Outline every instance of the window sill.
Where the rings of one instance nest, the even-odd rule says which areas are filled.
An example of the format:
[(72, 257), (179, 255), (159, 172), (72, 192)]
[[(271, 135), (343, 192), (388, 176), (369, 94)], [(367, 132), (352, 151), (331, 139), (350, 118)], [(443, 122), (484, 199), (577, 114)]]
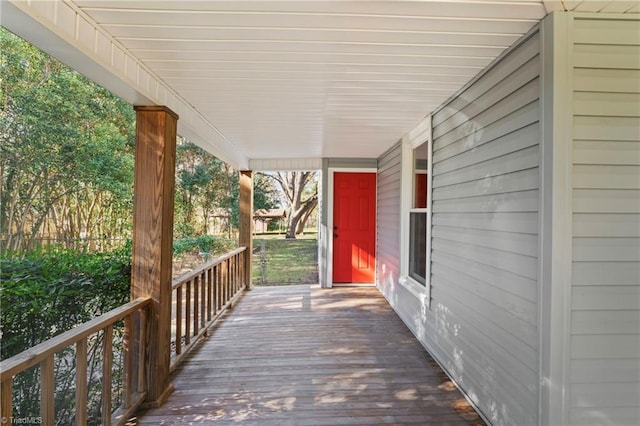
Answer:
[(408, 276), (400, 276), (399, 283), (419, 300), (424, 305), (428, 307), (430, 304), (430, 296), (427, 288), (410, 277)]

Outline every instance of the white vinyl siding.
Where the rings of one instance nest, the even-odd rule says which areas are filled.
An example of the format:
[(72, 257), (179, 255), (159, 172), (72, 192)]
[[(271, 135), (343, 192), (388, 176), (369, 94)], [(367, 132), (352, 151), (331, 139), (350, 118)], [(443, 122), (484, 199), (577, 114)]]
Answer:
[(539, 35), (535, 32), (433, 114), (433, 221), (432, 225), (431, 298), (430, 307), (397, 281), (400, 268), (399, 250), (401, 174), (401, 146), (397, 145), (378, 160), (378, 257), (378, 285), (403, 320), (488, 420), (498, 424), (536, 424), (538, 420), (538, 341), (537, 272), (538, 238), (540, 110), (539, 105)]
[[(386, 258), (387, 275), (379, 285), (402, 319), (477, 408), (493, 424), (603, 424), (640, 425), (640, 20), (630, 16), (558, 13), (543, 21), (543, 34), (533, 33), (484, 71), (472, 83), (432, 114), (433, 156), (431, 294), (430, 305), (398, 283), (388, 265), (398, 266), (397, 237), (399, 180), (404, 170), (398, 170), (400, 147), (386, 175), (379, 176), (379, 197), (387, 197), (388, 214), (380, 219), (378, 243)], [(379, 170), (391, 163), (389, 153), (379, 159)]]
[(572, 267), (569, 392), (569, 422), (576, 425), (601, 424), (640, 425), (640, 20), (605, 19), (601, 16), (596, 18), (578, 17), (574, 20), (573, 115), (573, 214)]
[(382, 155), (378, 161), (377, 184), (377, 216), (378, 220), (377, 235), (377, 285), (383, 294), (390, 300), (396, 282), (400, 274), (400, 225), (401, 163), (402, 147), (399, 141), (394, 147)]
[(432, 300), (428, 347), (435, 348), (438, 358), (487, 418), (496, 424), (536, 424), (538, 420), (538, 320), (537, 316), (538, 242), (540, 110), (539, 104), (540, 82), (539, 34), (535, 33), (513, 50), (458, 96), (433, 115), (433, 189)]

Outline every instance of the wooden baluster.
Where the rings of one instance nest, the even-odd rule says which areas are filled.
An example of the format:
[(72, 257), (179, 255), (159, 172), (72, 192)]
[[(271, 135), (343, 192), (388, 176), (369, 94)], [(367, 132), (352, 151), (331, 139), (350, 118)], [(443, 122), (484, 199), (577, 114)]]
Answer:
[(231, 300), (232, 299), (235, 293), (234, 289), (233, 274), (233, 258), (229, 258), (227, 261), (227, 271), (228, 279), (229, 295), (230, 293), (229, 300)]
[(242, 254), (243, 259), (242, 268), (242, 284), (246, 286), (248, 286), (248, 284), (244, 282), (244, 277), (246, 277), (247, 276), (246, 265), (248, 261), (246, 259), (247, 257), (251, 258), (252, 254), (249, 251), (245, 250)]
[(123, 345), (124, 353), (123, 391), (123, 405), (126, 410), (131, 406), (132, 400), (133, 378), (132, 379), (133, 365), (133, 335), (134, 313), (125, 317), (125, 329)]
[(233, 257), (234, 267), (234, 275), (233, 273), (234, 279), (233, 277), (234, 283), (234, 287), (236, 292), (238, 292), (239, 288), (238, 271), (238, 255), (236, 255)]
[(241, 264), (242, 260), (242, 253), (238, 253), (237, 258), (237, 272), (236, 279), (238, 284), (238, 288), (241, 292), (243, 288), (242, 283), (242, 278), (241, 274), (242, 268)]
[(242, 253), (238, 253), (237, 258), (237, 267), (236, 278), (239, 291), (242, 291), (242, 286), (241, 271)]
[(217, 265), (217, 274), (218, 278), (217, 282), (218, 296), (219, 302), (218, 307), (219, 311), (222, 310), (222, 306), (224, 305), (223, 298), (224, 298), (223, 285), (222, 267), (222, 263), (221, 263)]
[(1, 384), (0, 393), (0, 417), (8, 419), (12, 417), (12, 392), (13, 378), (8, 378)]
[(234, 294), (233, 279), (233, 259), (232, 257), (227, 260), (227, 276), (229, 292), (229, 300), (233, 299)]
[(183, 294), (182, 285), (176, 288), (176, 335), (175, 339), (176, 355), (182, 354), (182, 310)]
[(206, 272), (207, 280), (207, 321), (211, 321), (215, 309), (213, 303), (212, 291), (213, 287), (213, 268), (208, 268)]
[(240, 268), (239, 273), (240, 275), (239, 280), (241, 288), (245, 289), (244, 285), (244, 281), (245, 273), (244, 267), (245, 263), (246, 263), (245, 258), (247, 255), (247, 251), (245, 250), (239, 254), (240, 256)]
[(113, 325), (109, 325), (104, 328), (103, 352), (102, 389), (102, 425), (111, 425), (112, 405), (112, 375), (113, 353), (112, 345), (113, 345)]
[(241, 257), (239, 252), (235, 257), (236, 265), (236, 267), (235, 278), (238, 291), (241, 291), (242, 289), (240, 275), (240, 265)]
[(214, 316), (219, 310), (219, 287), (218, 289), (219, 283), (219, 264), (213, 267), (212, 273), (213, 281), (212, 283), (214, 312), (213, 311)]
[(231, 298), (233, 297), (233, 288), (231, 280), (231, 259), (229, 258), (226, 263), (227, 263), (227, 287), (229, 290), (229, 302), (231, 302)]
[(149, 311), (149, 306), (143, 309), (138, 311), (139, 317), (139, 348), (136, 369), (138, 372), (138, 377), (137, 390), (139, 394), (147, 391), (146, 371), (145, 364), (145, 359), (147, 348), (147, 331), (149, 325), (147, 319)]
[(206, 271), (203, 271), (200, 275), (200, 284), (201, 296), (200, 300), (201, 304), (200, 315), (200, 327), (203, 328), (206, 323)]
[(230, 269), (231, 267), (230, 275), (230, 279), (232, 291), (232, 296), (236, 296), (235, 295), (237, 291), (236, 283), (237, 285), (236, 274), (236, 257), (234, 256), (230, 258)]
[(240, 262), (241, 260), (240, 254), (239, 252), (237, 256), (236, 254), (236, 281), (238, 289), (238, 291), (241, 291), (242, 289), (240, 272), (241, 270)]
[(227, 285), (229, 288), (229, 303), (233, 297), (233, 278), (232, 269), (233, 271), (232, 264), (233, 260), (231, 258), (227, 259)]
[(76, 403), (75, 413), (76, 425), (81, 426), (86, 425), (87, 421), (87, 399), (88, 395), (87, 384), (87, 366), (88, 362), (87, 351), (87, 339), (85, 337), (76, 343), (76, 391), (75, 395)]
[(53, 425), (55, 422), (55, 411), (54, 402), (55, 388), (54, 365), (54, 356), (53, 354), (40, 363), (41, 399), (41, 410), (42, 424), (47, 425)]
[(221, 262), (220, 267), (220, 296), (221, 294), (220, 306), (222, 311), (223, 306), (225, 306), (226, 301), (225, 284), (224, 277), (225, 279), (224, 272), (224, 262)]
[(199, 319), (198, 321), (199, 315), (199, 278), (194, 276), (193, 281), (194, 288), (193, 286), (193, 336), (197, 335), (199, 331)]
[(224, 295), (223, 276), (222, 271), (223, 265), (222, 261), (218, 266), (218, 284), (219, 298), (219, 310), (221, 310), (224, 305)]
[(222, 279), (224, 290), (224, 301), (223, 303), (226, 307), (226, 305), (229, 300), (228, 276), (228, 259), (225, 259), (222, 264)]
[(186, 303), (185, 310), (185, 345), (189, 345), (191, 338), (191, 329), (190, 331), (191, 323), (190, 321), (191, 317), (191, 279), (185, 283), (186, 289), (185, 305)]

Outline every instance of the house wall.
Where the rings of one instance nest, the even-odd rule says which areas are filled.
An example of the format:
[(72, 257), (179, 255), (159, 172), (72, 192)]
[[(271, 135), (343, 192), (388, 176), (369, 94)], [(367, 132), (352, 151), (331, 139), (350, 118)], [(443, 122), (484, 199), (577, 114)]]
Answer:
[(538, 243), (540, 107), (539, 103), (540, 37), (535, 33), (496, 64), (473, 84), (433, 115), (433, 205), (431, 294), (434, 323), (442, 331), (433, 342), (447, 357), (441, 361), (466, 389), (468, 394), (488, 419), (497, 424), (535, 424), (538, 420), (538, 376), (537, 259)]
[(431, 299), (429, 306), (397, 280), (400, 265), (397, 233), (401, 213), (394, 206), (398, 205), (401, 172), (398, 146), (379, 159), (379, 214), (380, 221), (378, 286), (407, 325), (486, 417), (495, 424), (536, 424), (538, 420), (538, 360), (537, 295), (540, 110), (539, 100), (540, 38), (537, 31), (495, 63), (469, 86), (433, 114), (433, 203)]
[(402, 146), (397, 145), (378, 159), (379, 258), (377, 285), (400, 316), (479, 410), (492, 424), (640, 424), (640, 36), (640, 20), (630, 15), (554, 13), (546, 18), (539, 29), (526, 37), (452, 99), (433, 113), (433, 200), (431, 302), (427, 304), (398, 278), (402, 269), (398, 232), (403, 213), (399, 207), (403, 173)]
[(568, 88), (573, 102), (572, 169), (572, 271), (570, 301), (570, 354), (568, 398), (569, 423), (578, 425), (599, 424), (640, 424), (640, 20), (604, 15), (577, 15), (573, 21), (573, 40), (569, 40), (573, 87)]
[(399, 298), (397, 284), (401, 269), (400, 260), (400, 228), (401, 214), (400, 210), (402, 157), (402, 146), (400, 141), (378, 159), (377, 185), (377, 269), (376, 274), (378, 287), (394, 308), (398, 308), (397, 296)]

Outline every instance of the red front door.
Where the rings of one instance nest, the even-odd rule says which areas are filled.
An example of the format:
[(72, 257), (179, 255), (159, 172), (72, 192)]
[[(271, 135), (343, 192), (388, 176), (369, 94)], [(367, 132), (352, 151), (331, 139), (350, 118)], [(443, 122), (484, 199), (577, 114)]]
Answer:
[(376, 199), (376, 173), (334, 173), (333, 244), (333, 283), (375, 283)]

